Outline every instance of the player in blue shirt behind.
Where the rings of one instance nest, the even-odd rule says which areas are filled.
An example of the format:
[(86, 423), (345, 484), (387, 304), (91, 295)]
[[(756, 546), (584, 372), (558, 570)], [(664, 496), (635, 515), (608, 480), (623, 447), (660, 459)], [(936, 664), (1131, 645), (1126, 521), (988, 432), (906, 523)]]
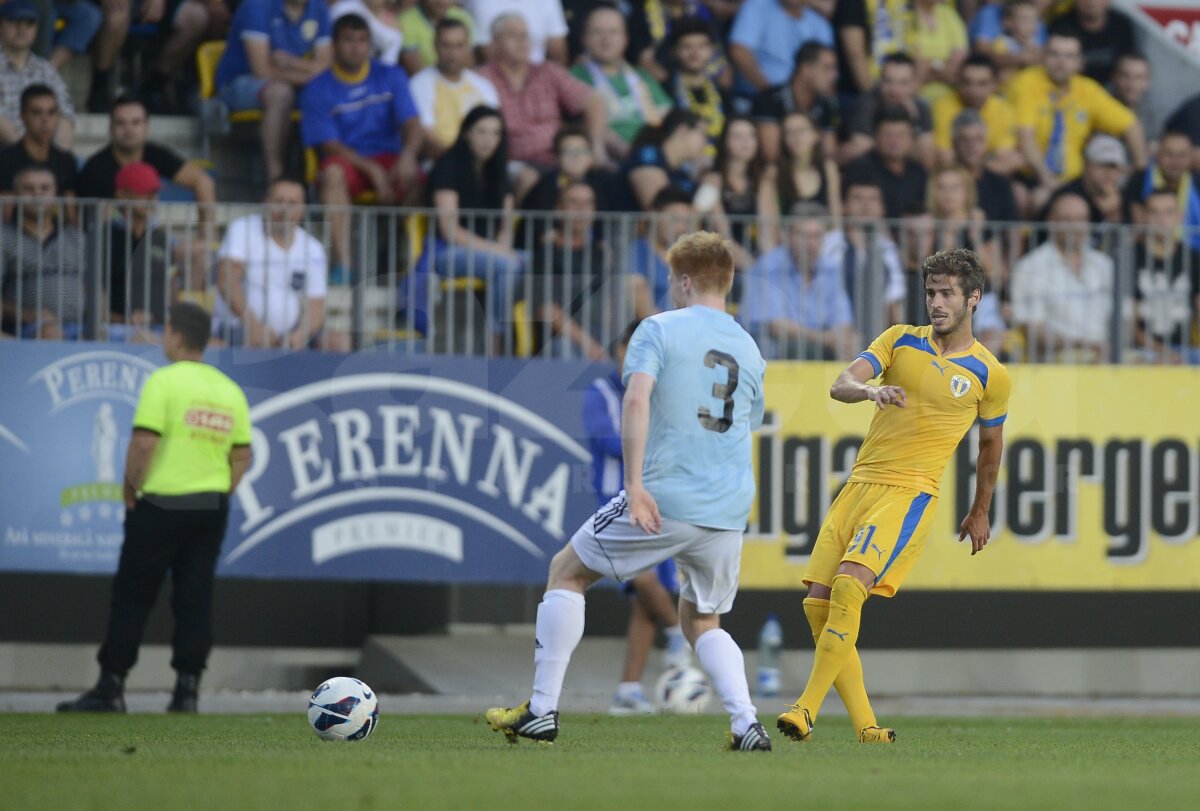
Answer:
[(551, 562), (547, 590), (537, 611), (533, 696), (518, 708), (491, 708), (485, 713), (490, 725), (514, 743), (519, 737), (552, 742), (559, 732), (558, 705), (567, 666), (584, 632), (585, 590), (603, 576), (625, 582), (673, 557), (681, 577), (679, 612), (683, 631), (731, 719), (730, 748), (742, 751), (769, 751), (772, 746), (751, 702), (742, 652), (720, 625), (720, 614), (730, 611), (737, 591), (743, 533), (754, 496), (751, 433), (763, 419), (765, 363), (754, 341), (724, 310), (735, 270), (731, 245), (714, 233), (698, 232), (681, 236), (668, 253), (670, 295), (677, 309), (644, 319), (634, 335), (625, 356), (622, 438), (625, 489), (587, 521)]
[(329, 66), (331, 57), (329, 12), (326, 0), (250, 0), (239, 5), (231, 23), (226, 49), (217, 67), (215, 78), (218, 96), (232, 111), (262, 110), (261, 143), (269, 181), (284, 175), (287, 140), (291, 125), (290, 117), (299, 91)]
[[(654, 706), (645, 695), (641, 683), (657, 624), (662, 625), (666, 639), (665, 663), (667, 667), (681, 667), (690, 664), (690, 654), (682, 632), (672, 594), (678, 592), (678, 580), (674, 562), (669, 559), (623, 585), (624, 592), (632, 598), (630, 618), (627, 631), (627, 648), (621, 678), (609, 714), (618, 716), (653, 713)], [(616, 367), (614, 374), (594, 380), (583, 396), (583, 422), (593, 460), (593, 485), (602, 507), (618, 496), (623, 484), (623, 453), (621, 445), (621, 401), (625, 392), (622, 374), (626, 350), (640, 321), (630, 323), (612, 349)]]
[(377, 202), (384, 205), (415, 204), (420, 182), (418, 157), (424, 135), (403, 69), (371, 59), (372, 42), (368, 22), (356, 13), (341, 16), (333, 26), (333, 65), (315, 78), (305, 89), (301, 97), (301, 136), (305, 147), (320, 150), (320, 203), (335, 207), (331, 210), (334, 269), (330, 276), (339, 281), (348, 265), (349, 236), (346, 232), (346, 207), (363, 192), (373, 192)]

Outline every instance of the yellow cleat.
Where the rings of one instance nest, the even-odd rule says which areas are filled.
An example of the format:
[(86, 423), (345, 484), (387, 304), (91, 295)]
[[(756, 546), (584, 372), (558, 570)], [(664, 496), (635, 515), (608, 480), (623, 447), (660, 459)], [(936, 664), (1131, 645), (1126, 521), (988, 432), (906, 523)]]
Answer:
[(545, 743), (552, 743), (557, 736), (559, 728), (559, 713), (555, 711), (539, 716), (532, 715), (528, 701), (515, 708), (492, 707), (486, 711), (485, 717), (492, 729), (504, 733), (508, 743), (516, 744), (519, 736)]
[(875, 726), (870, 726), (862, 729), (859, 733), (858, 739), (862, 743), (871, 743), (890, 744), (895, 742), (896, 738), (896, 733), (892, 729)]
[(778, 730), (790, 739), (797, 741), (806, 741), (811, 737), (813, 729), (813, 723), (808, 709), (801, 707), (798, 703), (793, 705), (790, 709), (778, 717), (777, 724)]

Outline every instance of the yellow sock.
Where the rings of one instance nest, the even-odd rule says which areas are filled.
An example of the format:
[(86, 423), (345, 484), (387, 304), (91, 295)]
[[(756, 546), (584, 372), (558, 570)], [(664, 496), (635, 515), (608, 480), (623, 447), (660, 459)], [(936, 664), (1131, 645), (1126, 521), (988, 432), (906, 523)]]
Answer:
[(862, 606), (868, 595), (867, 589), (852, 575), (840, 574), (834, 578), (829, 603), (829, 617), (823, 630), (816, 642), (816, 654), (808, 685), (797, 702), (809, 711), (811, 718), (815, 721), (825, 697), (854, 649), (860, 626)]
[[(851, 652), (834, 682), (834, 686), (846, 707), (850, 717), (850, 721), (856, 733), (867, 727), (877, 726), (877, 719), (871, 707), (866, 690), (861, 660), (855, 647)], [(827, 622), (829, 611), (829, 600), (809, 597), (803, 601), (804, 611), (810, 625), (815, 643), (823, 631)]]

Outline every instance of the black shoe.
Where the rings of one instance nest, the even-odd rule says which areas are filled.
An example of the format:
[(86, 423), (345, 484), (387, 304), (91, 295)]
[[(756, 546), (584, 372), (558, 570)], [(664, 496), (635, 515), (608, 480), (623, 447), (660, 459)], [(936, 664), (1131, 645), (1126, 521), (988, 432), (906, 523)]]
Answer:
[(61, 702), (56, 709), (62, 713), (125, 713), (125, 677), (110, 671), (101, 671), (95, 687), (72, 701)]
[(167, 712), (174, 713), (198, 713), (198, 691), (199, 675), (179, 673), (171, 701), (167, 708)]
[(761, 723), (755, 721), (742, 736), (735, 736), (729, 732), (729, 749), (733, 751), (772, 751), (770, 739)]
[(94, 689), (83, 694), (78, 698), (72, 701), (65, 701), (58, 704), (56, 708), (58, 712), (85, 712), (108, 713), (124, 713), (128, 711), (122, 694), (106, 695)]
[(65, 701), (58, 704), (56, 708), (57, 712), (96, 712), (123, 713), (127, 711), (123, 693), (124, 678), (108, 671), (104, 671), (94, 688), (72, 701)]

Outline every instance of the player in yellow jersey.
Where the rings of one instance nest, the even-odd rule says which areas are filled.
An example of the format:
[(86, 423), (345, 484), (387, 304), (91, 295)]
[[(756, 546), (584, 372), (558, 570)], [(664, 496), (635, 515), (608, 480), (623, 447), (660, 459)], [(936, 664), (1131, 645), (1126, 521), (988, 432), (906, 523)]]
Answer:
[[(973, 556), (987, 544), (990, 532), (988, 513), (1002, 452), (1002, 434), (1011, 386), (1008, 372), (972, 334), (972, 315), (984, 288), (984, 274), (978, 258), (970, 250), (954, 249), (930, 255), (921, 268), (931, 326), (896, 325), (883, 333), (843, 371), (831, 388), (831, 397), (846, 404), (871, 400), (877, 409), (848, 481), (832, 504), (818, 536), (804, 579), (811, 589), (803, 607), (816, 643), (816, 655), (807, 688), (790, 710), (779, 716), (777, 728), (792, 740), (808, 740), (826, 694), (833, 685), (845, 703), (860, 741), (889, 743), (895, 740), (894, 731), (879, 727), (866, 694), (861, 663), (856, 647), (862, 607), (869, 594), (893, 597), (925, 545), (936, 504), (941, 476), (949, 457), (974, 422), (980, 421), (976, 495), (970, 512), (961, 525), (959, 540), (970, 537)], [(881, 376), (881, 386), (867, 383)]]

